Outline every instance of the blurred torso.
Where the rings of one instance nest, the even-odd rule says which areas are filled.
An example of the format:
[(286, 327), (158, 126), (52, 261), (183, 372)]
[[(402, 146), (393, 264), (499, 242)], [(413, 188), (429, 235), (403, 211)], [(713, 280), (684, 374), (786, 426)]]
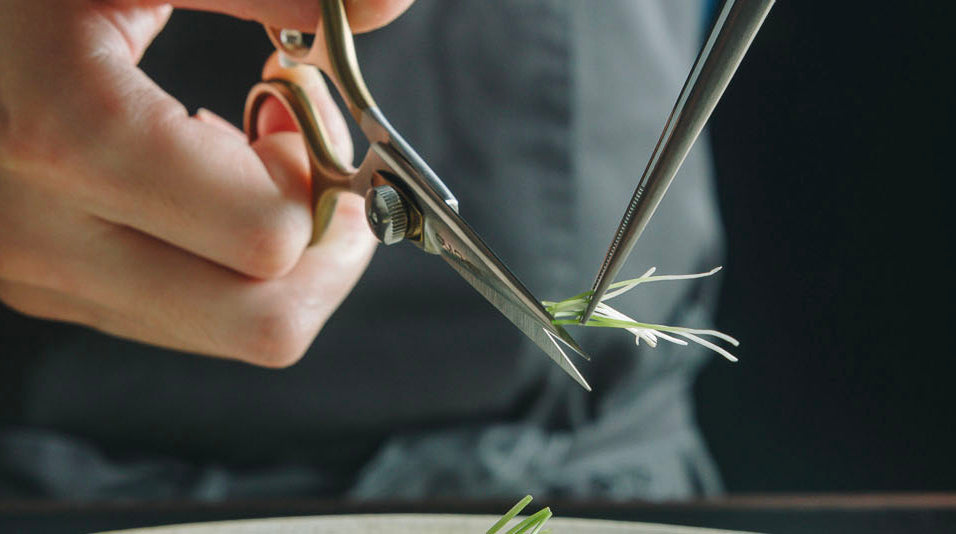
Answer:
[[(645, 393), (671, 384), (660, 405), (687, 399), (686, 386), (701, 358), (694, 354), (636, 353), (627, 337), (575, 333), (596, 358), (582, 367), (597, 391), (588, 397), (446, 265), (408, 245), (380, 247), (368, 272), (298, 365), (280, 372), (142, 346), (78, 327), (3, 317), (3, 325), (27, 325), (29, 340), (5, 345), (8, 392), (15, 392), (3, 431), (7, 448), (45, 441), (98, 455), (95, 464), (136, 465), (130, 454), (163, 465), (225, 465), (240, 470), (272, 465), (308, 465), (323, 481), (301, 485), (311, 491), (339, 493), (354, 483), (356, 472), (396, 434), (424, 435), (452, 427), (477, 428), (489, 424), (525, 424), (569, 434), (613, 416), (632, 419), (615, 439), (642, 440), (642, 432), (654, 433), (653, 413), (630, 409)], [(357, 38), (358, 54), (371, 91), (388, 118), (458, 195), (462, 214), (538, 297), (548, 299), (576, 293), (588, 286), (620, 214), (695, 55), (700, 33), (701, 3), (660, 1), (591, 3), (558, 1), (448, 2), (419, 0), (405, 16), (381, 31)], [(691, 155), (638, 248), (642, 258), (628, 269), (635, 272), (656, 264), (674, 273), (710, 268), (719, 256), (719, 235), (705, 149)], [(661, 321), (706, 314), (707, 305), (691, 286), (649, 292), (630, 311)], [(156, 55), (200, 48), (210, 32), (176, 31), (176, 42), (160, 40), (147, 61), (147, 71), (176, 64)], [(258, 28), (213, 18), (176, 15), (173, 26), (216, 22), (238, 40), (265, 39)], [(234, 58), (215, 68), (256, 70)], [(109, 494), (107, 483), (86, 489), (90, 496)], [(189, 103), (188, 87), (172, 92)], [(188, 80), (188, 71), (167, 75)]]

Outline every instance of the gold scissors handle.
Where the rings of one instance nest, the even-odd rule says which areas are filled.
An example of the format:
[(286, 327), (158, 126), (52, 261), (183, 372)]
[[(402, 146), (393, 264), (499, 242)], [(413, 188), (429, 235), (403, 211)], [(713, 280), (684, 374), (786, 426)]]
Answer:
[[(252, 87), (246, 102), (243, 126), (251, 143), (260, 136), (258, 129), (258, 117), (264, 103), (270, 98), (274, 98), (285, 108), (303, 135), (309, 156), (314, 210), (313, 243), (323, 234), (334, 211), (336, 198), (342, 191), (351, 191), (364, 196), (371, 186), (370, 173), (357, 171), (350, 162), (342, 161), (335, 150), (329, 132), (321, 120), (308, 96), (296, 79), (295, 68), (281, 68), (267, 79)], [(291, 62), (314, 66), (324, 72), (334, 83), (355, 120), (362, 126), (367, 112), (376, 107), (359, 70), (351, 32), (342, 0), (320, 0), (322, 15), (311, 46), (307, 45), (302, 33), (297, 31), (266, 26), (267, 33), (280, 54), (280, 62)]]

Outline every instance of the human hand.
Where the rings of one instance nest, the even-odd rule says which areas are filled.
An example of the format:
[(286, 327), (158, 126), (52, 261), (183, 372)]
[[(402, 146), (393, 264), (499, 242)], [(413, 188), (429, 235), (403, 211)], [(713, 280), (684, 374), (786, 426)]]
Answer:
[[(312, 229), (308, 164), (301, 138), (288, 130), (281, 106), (269, 106), (259, 117), (262, 136), (251, 148), (241, 132), (208, 111), (192, 116), (135, 66), (143, 52), (168, 19), (172, 7), (152, 0), (0, 0), (0, 177), (0, 301), (27, 315), (85, 325), (116, 335), (179, 350), (237, 359), (260, 365), (283, 367), (296, 362), (363, 272), (376, 244), (366, 225), (361, 197), (343, 193), (329, 229), (315, 246), (306, 248)], [(316, 0), (176, 0), (175, 6), (214, 10), (279, 26), (313, 31), (320, 11)], [(373, 29), (399, 15), (412, 0), (348, 0), (346, 4), (354, 30)], [(314, 74), (308, 90), (347, 161), (352, 149), (345, 123), (319, 76)]]

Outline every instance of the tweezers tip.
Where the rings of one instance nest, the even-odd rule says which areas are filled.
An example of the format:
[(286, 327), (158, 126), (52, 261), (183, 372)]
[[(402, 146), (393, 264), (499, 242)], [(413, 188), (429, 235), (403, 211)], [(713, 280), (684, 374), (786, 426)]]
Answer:
[(585, 325), (593, 314), (600, 299), (596, 300), (592, 296), (589, 300), (587, 305), (579, 320), (579, 324)]

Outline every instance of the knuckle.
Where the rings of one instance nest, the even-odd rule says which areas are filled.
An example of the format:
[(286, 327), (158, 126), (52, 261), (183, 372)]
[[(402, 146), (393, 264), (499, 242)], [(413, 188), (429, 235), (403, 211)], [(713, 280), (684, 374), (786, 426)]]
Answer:
[(298, 362), (305, 354), (311, 344), (313, 337), (306, 318), (292, 307), (285, 305), (280, 301), (261, 309), (250, 318), (239, 348), (244, 360), (269, 368), (287, 368)]
[(241, 263), (240, 270), (251, 276), (262, 279), (273, 279), (282, 277), (291, 271), (298, 262), (308, 240), (311, 226), (287, 211), (270, 216), (262, 217), (259, 221), (248, 224), (246, 229), (240, 235), (239, 242)]

